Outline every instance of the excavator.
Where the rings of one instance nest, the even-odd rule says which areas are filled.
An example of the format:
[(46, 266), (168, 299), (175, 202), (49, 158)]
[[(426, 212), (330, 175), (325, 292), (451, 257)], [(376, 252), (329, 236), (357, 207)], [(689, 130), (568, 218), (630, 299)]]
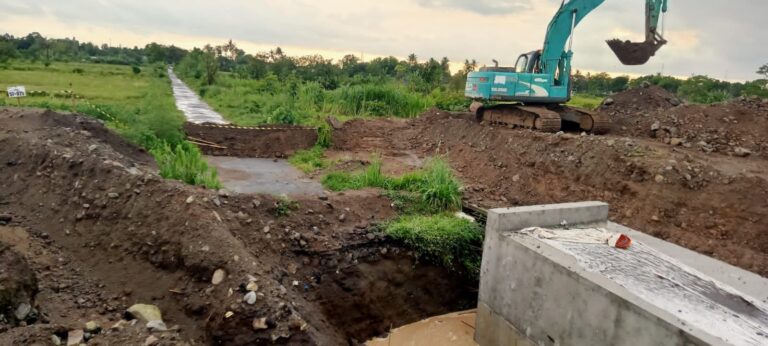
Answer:
[[(563, 0), (559, 9), (549, 24), (542, 49), (520, 55), (514, 67), (500, 67), (494, 59), (494, 65), (468, 74), (465, 91), (465, 96), (473, 100), (470, 110), (474, 113), (477, 121), (527, 128), (547, 132), (555, 132), (565, 129), (577, 130), (597, 134), (609, 132), (610, 119), (590, 111), (565, 105), (572, 97), (571, 64), (573, 55), (572, 46), (576, 26), (591, 12), (603, 4), (606, 0)], [(642, 42), (633, 42), (616, 39), (608, 40), (607, 44), (624, 65), (643, 65), (667, 42), (658, 30), (662, 15), (667, 12), (667, 0), (646, 0), (645, 6), (646, 22), (646, 39)]]

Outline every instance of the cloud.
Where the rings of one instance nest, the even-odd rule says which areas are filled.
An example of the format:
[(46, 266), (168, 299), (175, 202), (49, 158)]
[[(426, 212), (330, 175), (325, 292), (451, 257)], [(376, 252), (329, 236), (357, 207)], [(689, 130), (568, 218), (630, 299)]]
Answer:
[(492, 0), (417, 0), (417, 3), (425, 7), (440, 8), (452, 8), (459, 9), (486, 15), (503, 15), (532, 9), (531, 0), (500, 0), (496, 1)]
[[(511, 65), (519, 54), (541, 48), (548, 23), (560, 4), (560, 0), (520, 0), (516, 1), (464, 0), (390, 0), (386, 1), (332, 0), (284, 0), (278, 1), (256, 0), (27, 0), (23, 1), (0, 1), (0, 31), (20, 35), (35, 31), (47, 36), (70, 37), (104, 43), (141, 46), (152, 41), (190, 48), (208, 43), (220, 44), (231, 38), (250, 53), (280, 45), (290, 54), (306, 54), (317, 52), (336, 58), (348, 53), (363, 54), (367, 57), (393, 55), (402, 58), (413, 52), (422, 59), (447, 57), (455, 63), (474, 58), (481, 64), (490, 64), (492, 58)], [(754, 79), (756, 67), (768, 62), (768, 45), (764, 44), (764, 14), (768, 12), (768, 0), (742, 0), (737, 4), (715, 0), (671, 0), (666, 20), (666, 35), (669, 41), (646, 66), (622, 66), (603, 41), (615, 37), (635, 40), (643, 38), (644, 10), (643, 0), (615, 1), (606, 2), (587, 17), (576, 30), (574, 48), (576, 69), (633, 74), (664, 73), (686, 76), (696, 73), (707, 74), (717, 78)]]

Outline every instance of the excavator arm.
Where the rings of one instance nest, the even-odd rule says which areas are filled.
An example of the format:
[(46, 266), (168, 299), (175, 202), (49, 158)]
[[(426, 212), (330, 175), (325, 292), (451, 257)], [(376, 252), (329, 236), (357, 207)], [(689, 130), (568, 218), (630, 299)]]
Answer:
[[(572, 53), (569, 41), (573, 41), (573, 33), (577, 25), (591, 12), (603, 4), (606, 0), (564, 0), (548, 27), (541, 56), (541, 72), (554, 76), (570, 73), (570, 62)], [(638, 65), (646, 63), (655, 52), (667, 42), (659, 33), (657, 29), (661, 18), (661, 14), (667, 11), (667, 0), (646, 0), (646, 41), (637, 43), (615, 39), (606, 41), (621, 62), (627, 65)], [(567, 50), (565, 44), (569, 44)]]

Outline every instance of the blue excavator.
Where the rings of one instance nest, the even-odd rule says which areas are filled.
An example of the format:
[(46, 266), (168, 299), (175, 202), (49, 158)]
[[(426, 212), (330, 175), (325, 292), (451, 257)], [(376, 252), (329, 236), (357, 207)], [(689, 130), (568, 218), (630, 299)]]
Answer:
[[(478, 121), (534, 129), (547, 132), (556, 132), (562, 129), (577, 130), (598, 134), (607, 133), (611, 122), (605, 117), (590, 111), (565, 105), (571, 98), (572, 90), (571, 65), (573, 54), (571, 50), (575, 28), (587, 15), (605, 2), (605, 0), (564, 0), (548, 27), (543, 48), (519, 56), (514, 67), (502, 67), (494, 60), (495, 66), (485, 67), (468, 74), (464, 96), (473, 99), (470, 109)], [(606, 42), (624, 65), (643, 65), (667, 42), (658, 30), (662, 15), (667, 12), (667, 0), (645, 0), (646, 22), (646, 38), (644, 42), (633, 42), (614, 39)]]

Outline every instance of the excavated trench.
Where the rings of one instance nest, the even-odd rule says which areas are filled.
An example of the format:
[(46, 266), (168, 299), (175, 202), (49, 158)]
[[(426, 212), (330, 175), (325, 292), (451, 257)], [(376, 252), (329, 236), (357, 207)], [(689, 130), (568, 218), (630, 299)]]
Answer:
[[(8, 225), (23, 230), (29, 251), (21, 253), (38, 279), (37, 293), (33, 306), (43, 316), (29, 326), (0, 322), (0, 344), (25, 344), (39, 340), (46, 343), (54, 333), (60, 337), (94, 319), (105, 328), (91, 340), (105, 344), (141, 344), (149, 335), (145, 329), (112, 329), (129, 306), (138, 303), (158, 305), (171, 332), (161, 337), (170, 343), (245, 345), (260, 344), (357, 344), (393, 328), (432, 316), (475, 306), (476, 284), (441, 267), (418, 261), (413, 253), (383, 236), (375, 225), (396, 215), (388, 200), (371, 190), (297, 199), (295, 207), (271, 196), (211, 191), (161, 179), (149, 155), (127, 143), (90, 118), (32, 110), (0, 109), (0, 120), (6, 125), (0, 133), (0, 213), (9, 216)], [(252, 305), (243, 300), (250, 282), (256, 284), (257, 299)], [(211, 282), (215, 272), (227, 273), (219, 284)], [(9, 237), (0, 237), (0, 243), (7, 245)]]

